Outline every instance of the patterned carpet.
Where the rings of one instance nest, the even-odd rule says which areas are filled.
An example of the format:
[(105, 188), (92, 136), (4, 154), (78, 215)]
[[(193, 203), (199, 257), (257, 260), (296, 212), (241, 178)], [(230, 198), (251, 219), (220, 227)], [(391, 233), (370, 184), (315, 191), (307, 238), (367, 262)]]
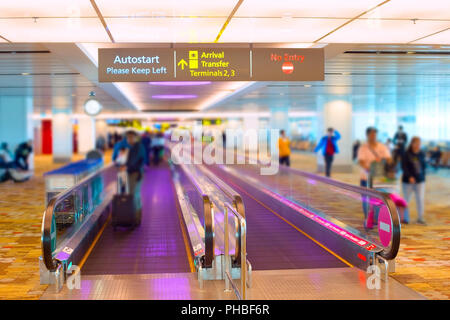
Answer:
[[(53, 164), (51, 156), (35, 156), (35, 176), (25, 183), (15, 183), (11, 181), (0, 184), (0, 299), (39, 299), (47, 285), (39, 285), (39, 273), (38, 260), (41, 253), (40, 239), (41, 235), (41, 222), (44, 209), (45, 189), (43, 173), (61, 166)], [(73, 160), (77, 160), (81, 157), (75, 156)]]
[[(38, 259), (40, 255), (40, 233), (42, 214), (44, 207), (44, 182), (42, 174), (59, 166), (52, 164), (50, 156), (37, 156), (35, 160), (36, 174), (30, 181), (20, 184), (9, 182), (0, 184), (0, 299), (39, 299), (46, 287), (39, 284)], [(427, 226), (418, 225), (414, 223), (402, 227), (402, 239), (400, 252), (397, 261), (397, 272), (393, 275), (397, 280), (431, 299), (450, 299), (450, 177), (449, 170), (430, 174), (427, 182), (426, 205), (426, 214)], [(292, 166), (312, 172), (316, 171), (315, 156), (303, 154), (292, 154)], [(353, 174), (334, 174), (334, 178), (351, 183), (358, 183), (358, 172), (356, 167)], [(411, 211), (412, 221), (416, 218), (414, 203)], [(76, 156), (74, 160), (80, 159)]]

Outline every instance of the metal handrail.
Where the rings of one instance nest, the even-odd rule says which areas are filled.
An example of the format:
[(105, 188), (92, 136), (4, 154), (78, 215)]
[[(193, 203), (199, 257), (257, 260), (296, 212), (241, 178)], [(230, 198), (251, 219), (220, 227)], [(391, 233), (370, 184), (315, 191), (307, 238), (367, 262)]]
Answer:
[(100, 170), (96, 172), (92, 173), (84, 178), (79, 182), (73, 186), (64, 191), (60, 193), (50, 200), (44, 212), (42, 223), (42, 239), (41, 243), (43, 260), (47, 269), (50, 271), (56, 270), (58, 266), (58, 262), (53, 258), (52, 245), (51, 246), (52, 236), (51, 231), (53, 218), (55, 213), (55, 210), (59, 204), (65, 200), (74, 193), (79, 191), (91, 182), (95, 178), (114, 167), (113, 162)]
[[(370, 197), (381, 198), (388, 209), (391, 219), (392, 225), (392, 229), (390, 245), (387, 247), (382, 247), (382, 250), (379, 254), (384, 258), (388, 260), (394, 259), (398, 253), (400, 242), (400, 231), (401, 229), (399, 215), (395, 204), (388, 193), (376, 190), (361, 187), (352, 185), (329, 178), (289, 167), (281, 167), (281, 169), (306, 178), (315, 180), (321, 183), (327, 184), (335, 187)], [(245, 158), (250, 158), (250, 156), (246, 154)], [(258, 164), (261, 165), (261, 161), (257, 160)]]
[[(240, 194), (238, 193), (209, 170), (202, 165), (199, 165), (200, 170), (229, 198), (233, 201), (234, 208), (242, 217), (246, 218), (245, 212), (245, 208), (243, 200)], [(235, 246), (235, 253), (236, 251), (235, 262), (240, 266), (240, 253), (241, 241), (240, 237), (236, 237)]]
[(194, 187), (203, 200), (204, 225), (204, 229), (205, 239), (204, 238), (205, 246), (205, 254), (203, 262), (203, 267), (208, 268), (212, 266), (214, 258), (214, 248), (215, 244), (214, 237), (214, 227), (213, 218), (212, 203), (208, 195), (203, 189), (199, 183), (183, 163), (178, 164), (192, 183)]
[[(246, 247), (246, 236), (247, 232), (246, 219), (242, 216), (235, 210), (231, 204), (227, 203), (225, 205), (226, 207), (224, 221), (224, 230), (225, 248), (224, 252), (225, 256), (225, 291), (230, 291), (230, 282), (236, 295), (239, 300), (245, 300), (247, 297), (247, 292), (246, 288), (247, 284), (247, 270)], [(238, 221), (238, 230), (239, 228), (238, 236), (241, 240), (240, 255), (240, 276), (241, 292), (232, 280), (232, 277), (230, 273), (230, 269), (231, 263), (229, 253), (229, 242), (228, 221), (228, 217), (229, 211), (233, 214)]]

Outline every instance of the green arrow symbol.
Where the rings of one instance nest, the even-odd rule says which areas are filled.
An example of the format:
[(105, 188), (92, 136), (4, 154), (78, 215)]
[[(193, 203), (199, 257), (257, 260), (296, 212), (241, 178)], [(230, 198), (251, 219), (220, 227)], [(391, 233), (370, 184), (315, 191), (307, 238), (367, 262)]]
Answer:
[(183, 70), (185, 69), (183, 68), (189, 64), (183, 59), (181, 59), (178, 63), (177, 65), (182, 67), (180, 68)]

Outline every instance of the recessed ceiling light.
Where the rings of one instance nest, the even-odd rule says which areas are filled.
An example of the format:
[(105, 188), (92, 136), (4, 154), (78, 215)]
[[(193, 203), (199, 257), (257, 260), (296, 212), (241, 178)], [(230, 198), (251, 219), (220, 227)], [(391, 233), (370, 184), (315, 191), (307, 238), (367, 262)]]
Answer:
[(152, 98), (155, 99), (190, 99), (197, 98), (197, 95), (179, 94), (169, 94), (165, 95), (153, 95)]
[(305, 84), (304, 87), (308, 87), (308, 88), (312, 86), (313, 85), (307, 84)]
[(27, 75), (30, 75), (30, 73), (22, 73), (20, 74), (25, 76)]

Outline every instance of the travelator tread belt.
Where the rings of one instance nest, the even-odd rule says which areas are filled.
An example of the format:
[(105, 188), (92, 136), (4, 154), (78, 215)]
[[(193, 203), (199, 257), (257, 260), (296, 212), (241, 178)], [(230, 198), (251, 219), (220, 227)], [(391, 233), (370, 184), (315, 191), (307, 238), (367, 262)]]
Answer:
[(162, 163), (157, 167), (151, 166), (144, 175), (142, 186), (142, 222), (140, 226), (134, 229), (118, 228), (115, 232), (110, 222), (106, 227), (82, 268), (81, 273), (87, 275), (110, 274), (138, 274), (191, 272), (183, 238), (176, 201), (177, 201), (172, 182), (170, 170), (166, 163)]
[(277, 212), (268, 206), (265, 202), (263, 198), (258, 198), (251, 194), (248, 189), (242, 187), (242, 182), (219, 168), (213, 166), (208, 167), (222, 180), (236, 190), (242, 197), (244, 202), (247, 222), (247, 255), (252, 264), (254, 270), (298, 269), (331, 268), (348, 267), (348, 265), (280, 218)]

